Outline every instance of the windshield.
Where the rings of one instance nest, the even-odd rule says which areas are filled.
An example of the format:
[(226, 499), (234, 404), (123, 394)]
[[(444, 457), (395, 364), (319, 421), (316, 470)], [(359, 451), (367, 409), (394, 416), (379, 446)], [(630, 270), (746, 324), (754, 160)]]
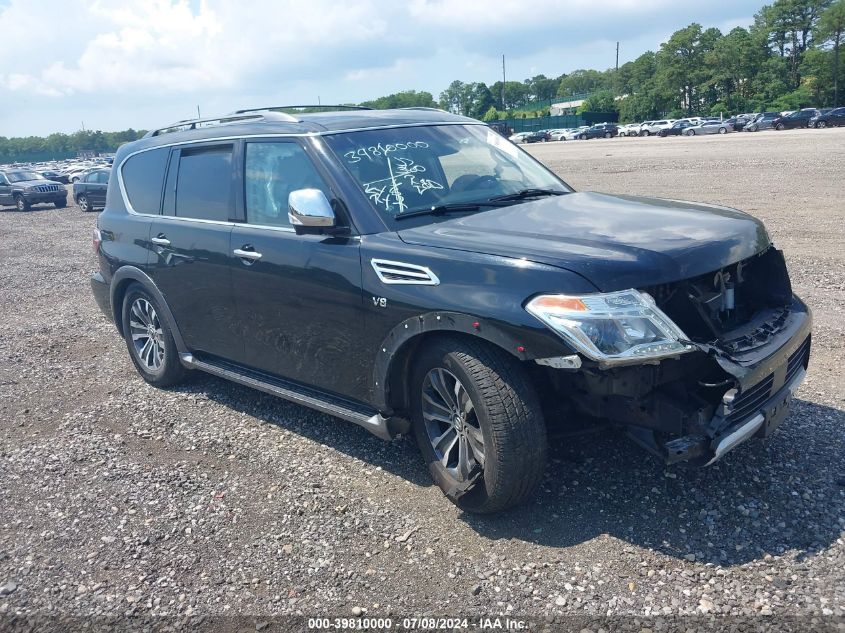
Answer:
[(530, 189), (569, 193), (571, 189), (533, 158), (484, 125), (434, 125), (374, 130), (328, 135), (326, 139), (375, 208), (384, 216), (395, 218), (407, 213), (448, 205), (482, 203), (499, 196), (514, 194)]
[(21, 182), (34, 180), (38, 180), (45, 179), (41, 175), (31, 171), (17, 171), (13, 172), (7, 172), (6, 176), (10, 183)]

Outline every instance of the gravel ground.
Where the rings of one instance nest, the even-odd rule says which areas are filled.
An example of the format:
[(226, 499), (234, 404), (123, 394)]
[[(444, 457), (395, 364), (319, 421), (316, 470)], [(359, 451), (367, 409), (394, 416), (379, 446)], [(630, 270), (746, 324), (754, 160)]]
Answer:
[(806, 631), (845, 622), (845, 382), (842, 377), (845, 292), (845, 129), (691, 138), (618, 139), (543, 144), (529, 149), (577, 188), (708, 201), (746, 209), (765, 220), (777, 244), (785, 250), (795, 288), (815, 311), (814, 349), (808, 378), (798, 394), (793, 413), (771, 440), (744, 445), (715, 466), (699, 470), (665, 467), (614, 432), (554, 442), (544, 484), (534, 503), (500, 517), (480, 518), (462, 514), (432, 484), (410, 438), (385, 443), (357, 427), (200, 373), (182, 388), (164, 392), (146, 385), (134, 372), (123, 343), (95, 307), (86, 283), (94, 262), (89, 243), (94, 214), (40, 207), (26, 213), (0, 209), (0, 554), (0, 628), (15, 614), (141, 616), (245, 615), (258, 620), (287, 614), (393, 616), (497, 614), (539, 619), (569, 616), (755, 616), (755, 622), (775, 624), (796, 616)]

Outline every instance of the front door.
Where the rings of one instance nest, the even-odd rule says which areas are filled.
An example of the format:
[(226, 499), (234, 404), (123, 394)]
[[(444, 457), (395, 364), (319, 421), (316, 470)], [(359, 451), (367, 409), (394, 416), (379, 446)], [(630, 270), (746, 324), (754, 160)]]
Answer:
[(359, 240), (357, 236), (335, 237), (316, 235), (297, 235), (288, 221), (288, 195), (293, 189), (320, 188), (331, 201), (333, 193), (303, 145), (291, 140), (279, 141), (247, 141), (244, 146), (244, 164), (245, 222), (234, 227), (231, 244), (235, 259), (232, 268), (233, 296), (239, 311), (244, 350), (241, 362), (253, 368), (352, 397), (361, 394), (369, 378), (362, 369), (369, 360), (358, 351), (363, 321)]
[(241, 344), (236, 329), (237, 313), (232, 301), (230, 270), (232, 259), (230, 252), (230, 236), (233, 228), (234, 204), (233, 143), (210, 145), (193, 145), (172, 151), (167, 176), (162, 213), (152, 220), (149, 245), (153, 253), (149, 273), (162, 293), (173, 314), (186, 345), (192, 352), (209, 354), (229, 359), (240, 355)]
[(110, 172), (105, 170), (101, 170), (91, 174), (86, 188), (91, 205), (98, 208), (105, 206), (107, 189)]

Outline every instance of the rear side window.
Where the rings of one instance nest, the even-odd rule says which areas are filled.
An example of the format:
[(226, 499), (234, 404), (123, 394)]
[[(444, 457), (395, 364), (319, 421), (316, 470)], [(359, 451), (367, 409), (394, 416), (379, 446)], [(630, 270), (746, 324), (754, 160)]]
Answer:
[[(130, 204), (135, 212), (149, 214), (159, 214), (160, 204), (167, 159), (169, 148), (159, 148), (134, 155), (125, 162), (121, 170), (123, 182)], [(108, 183), (108, 173), (102, 172), (105, 176), (99, 182)]]
[(232, 207), (232, 145), (192, 149), (182, 149), (177, 174), (175, 215), (179, 217), (220, 221), (228, 221)]

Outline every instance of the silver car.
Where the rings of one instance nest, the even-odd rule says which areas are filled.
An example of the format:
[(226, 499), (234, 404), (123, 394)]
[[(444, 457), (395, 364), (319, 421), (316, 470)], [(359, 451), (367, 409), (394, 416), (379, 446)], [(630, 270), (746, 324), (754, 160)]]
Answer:
[(749, 123), (744, 127), (744, 131), (751, 132), (767, 129), (771, 129), (775, 120), (781, 116), (779, 112), (767, 112), (759, 114)]
[(733, 131), (733, 126), (729, 123), (721, 121), (708, 120), (710, 121), (704, 121), (696, 125), (689, 127), (683, 131), (683, 135), (690, 136), (712, 134), (724, 134)]

